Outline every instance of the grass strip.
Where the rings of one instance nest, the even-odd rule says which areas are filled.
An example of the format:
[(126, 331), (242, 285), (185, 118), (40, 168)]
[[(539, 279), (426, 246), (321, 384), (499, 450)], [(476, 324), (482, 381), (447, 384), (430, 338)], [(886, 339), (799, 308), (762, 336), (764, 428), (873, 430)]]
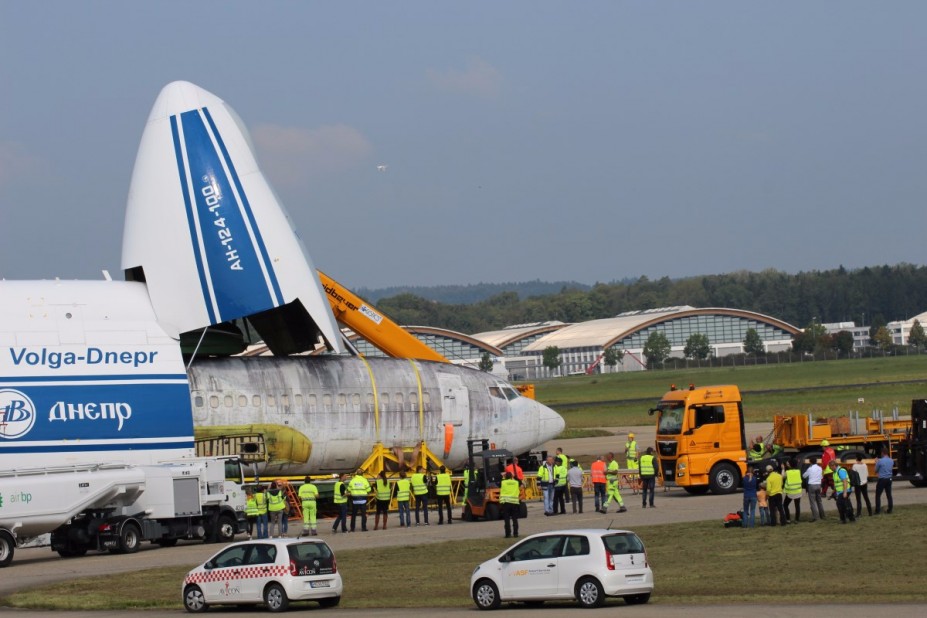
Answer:
[[(764, 605), (779, 603), (827, 604), (837, 589), (842, 603), (923, 602), (923, 577), (917, 561), (927, 553), (927, 505), (896, 507), (892, 515), (865, 517), (855, 524), (839, 525), (833, 504), (828, 502), (829, 519), (776, 528), (726, 529), (721, 525), (722, 512), (717, 521), (635, 527), (646, 546), (657, 585), (650, 603), (691, 604), (752, 603)], [(346, 591), (341, 606), (352, 608), (389, 607), (393, 608), (470, 606), (469, 579), (475, 565), (502, 551), (510, 543), (502, 538), (462, 540), (412, 546), (340, 551), (337, 556)], [(109, 610), (155, 608), (181, 608), (180, 583), (191, 565), (80, 579), (19, 592), (0, 599), (3, 606), (27, 609), (56, 610)], [(481, 523), (467, 525), (496, 526), (501, 533), (501, 523)], [(718, 500), (719, 508), (731, 501)]]

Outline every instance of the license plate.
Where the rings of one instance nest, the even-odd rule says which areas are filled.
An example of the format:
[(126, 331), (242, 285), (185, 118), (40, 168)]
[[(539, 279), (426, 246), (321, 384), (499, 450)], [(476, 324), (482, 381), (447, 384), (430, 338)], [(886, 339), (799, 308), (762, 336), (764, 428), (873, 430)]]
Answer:
[(625, 578), (626, 583), (641, 583), (645, 580), (643, 575), (630, 575)]
[(325, 588), (330, 587), (330, 585), (329, 581), (314, 581), (310, 582), (310, 587), (313, 588)]

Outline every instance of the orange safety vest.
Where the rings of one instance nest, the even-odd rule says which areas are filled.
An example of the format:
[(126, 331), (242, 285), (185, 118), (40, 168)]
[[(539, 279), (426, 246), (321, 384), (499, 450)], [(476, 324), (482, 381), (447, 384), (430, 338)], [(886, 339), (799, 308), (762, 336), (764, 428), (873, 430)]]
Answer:
[(605, 461), (594, 461), (591, 466), (591, 481), (594, 483), (606, 483), (607, 481), (605, 472), (606, 468)]

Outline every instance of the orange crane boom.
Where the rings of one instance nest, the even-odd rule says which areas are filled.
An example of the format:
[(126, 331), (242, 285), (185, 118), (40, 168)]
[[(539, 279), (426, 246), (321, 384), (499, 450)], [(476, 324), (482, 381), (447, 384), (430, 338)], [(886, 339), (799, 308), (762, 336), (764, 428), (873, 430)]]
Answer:
[(437, 352), (367, 303), (344, 286), (322, 272), (317, 271), (336, 319), (391, 357), (444, 362), (450, 362), (447, 358)]

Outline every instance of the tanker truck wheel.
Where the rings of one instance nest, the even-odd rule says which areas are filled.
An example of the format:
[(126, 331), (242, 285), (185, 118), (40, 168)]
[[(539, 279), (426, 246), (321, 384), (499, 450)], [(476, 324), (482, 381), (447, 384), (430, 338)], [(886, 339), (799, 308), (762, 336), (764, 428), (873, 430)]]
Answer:
[(15, 542), (11, 534), (6, 531), (0, 531), (0, 568), (8, 566), (11, 562), (13, 558), (15, 547)]
[(726, 463), (718, 463), (712, 469), (709, 476), (709, 483), (710, 489), (713, 494), (720, 495), (733, 493), (737, 489), (740, 479), (738, 471), (733, 465)]
[(118, 553), (133, 553), (139, 550), (141, 539), (141, 533), (139, 527), (135, 524), (131, 522), (127, 522), (123, 526), (119, 536)]

